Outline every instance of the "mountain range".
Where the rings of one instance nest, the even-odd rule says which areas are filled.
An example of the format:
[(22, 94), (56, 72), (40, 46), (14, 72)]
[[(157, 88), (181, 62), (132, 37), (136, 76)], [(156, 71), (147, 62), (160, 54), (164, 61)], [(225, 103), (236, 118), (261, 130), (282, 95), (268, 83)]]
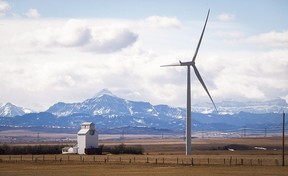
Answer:
[(20, 107), (17, 106), (12, 104), (13, 103), (7, 103), (0, 106), (0, 116), (5, 117), (13, 117), (18, 115), (22, 115), (30, 113), (34, 112), (33, 111), (29, 109)]
[[(68, 103), (60, 102), (49, 107), (47, 111), (37, 113), (8, 103), (0, 107), (0, 126), (5, 127), (33, 127), (58, 128), (78, 128), (80, 124), (85, 121), (91, 121), (95, 123), (97, 128), (106, 131), (115, 131), (116, 128), (129, 127), (129, 129), (145, 128), (162, 130), (164, 129), (179, 132), (185, 129), (186, 108), (171, 107), (167, 105), (153, 105), (149, 102), (133, 101), (123, 99), (113, 94), (108, 90), (104, 89), (95, 96), (82, 102), (74, 103)], [(216, 104), (220, 113), (214, 113), (212, 105), (205, 103), (193, 105), (192, 121), (193, 125), (192, 129), (197, 130), (225, 131), (242, 128), (244, 126), (254, 128), (264, 128), (278, 126), (281, 122), (279, 114), (283, 109), (287, 109), (287, 102), (281, 98), (264, 102), (247, 102), (245, 103), (233, 101), (225, 101)]]

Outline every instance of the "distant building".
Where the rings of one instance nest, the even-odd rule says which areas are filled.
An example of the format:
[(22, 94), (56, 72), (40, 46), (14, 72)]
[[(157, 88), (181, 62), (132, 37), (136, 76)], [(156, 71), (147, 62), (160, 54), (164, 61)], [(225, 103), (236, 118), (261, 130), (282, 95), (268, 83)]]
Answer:
[(77, 154), (78, 150), (77, 152), (77, 146), (73, 147), (64, 147), (62, 150), (62, 154)]
[(79, 132), (77, 134), (77, 140), (78, 154), (89, 154), (98, 153), (94, 151), (98, 148), (98, 134), (95, 128), (95, 124), (92, 122), (85, 122), (81, 124), (81, 128)]
[(95, 128), (95, 124), (92, 122), (85, 122), (81, 124), (81, 128), (79, 132), (77, 134), (77, 144), (73, 147), (64, 147), (62, 150), (62, 154), (100, 154), (102, 153), (102, 149), (100, 148), (98, 148), (98, 134)]

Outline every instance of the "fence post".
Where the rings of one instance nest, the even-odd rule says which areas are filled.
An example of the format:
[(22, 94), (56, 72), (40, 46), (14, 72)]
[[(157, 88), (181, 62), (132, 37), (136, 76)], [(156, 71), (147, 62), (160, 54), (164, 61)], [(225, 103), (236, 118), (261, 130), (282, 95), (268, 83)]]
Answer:
[(149, 163), (149, 158), (147, 157), (146, 163)]
[(22, 161), (22, 154), (20, 157), (20, 161)]
[(178, 164), (178, 157), (177, 159), (177, 166)]
[(120, 158), (120, 163), (121, 161), (121, 156)]
[(45, 161), (45, 155), (43, 155), (42, 158), (43, 161)]
[(208, 166), (210, 164), (209, 159), (208, 157)]
[(193, 158), (191, 160), (191, 165), (193, 166), (194, 165)]
[(224, 165), (226, 165), (226, 159), (224, 157)]
[(130, 158), (129, 163), (131, 163), (131, 159)]
[(230, 161), (229, 164), (231, 167), (232, 161), (232, 157), (230, 157)]
[(155, 163), (157, 164), (157, 159), (156, 157)]
[(134, 162), (135, 164), (135, 160), (136, 160), (134, 156)]
[(164, 164), (164, 158), (162, 158), (162, 164)]
[(241, 159), (241, 165), (243, 165), (243, 159)]

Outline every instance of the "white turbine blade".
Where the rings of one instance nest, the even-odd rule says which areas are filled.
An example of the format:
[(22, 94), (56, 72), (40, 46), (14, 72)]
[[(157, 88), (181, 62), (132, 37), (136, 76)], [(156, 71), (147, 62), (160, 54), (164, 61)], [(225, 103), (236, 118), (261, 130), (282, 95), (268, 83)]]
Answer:
[(204, 33), (208, 19), (210, 11), (210, 10), (209, 8), (205, 23), (204, 28), (203, 28), (201, 36), (196, 49), (195, 53), (193, 57), (192, 62), (195, 62), (196, 56), (197, 58), (198, 51), (200, 47)]
[(209, 97), (213, 104), (216, 111), (218, 112), (218, 111), (214, 102), (205, 84), (196, 66), (197, 65), (192, 65), (194, 69), (194, 71), (198, 79), (202, 85)]
[(162, 65), (159, 67), (164, 67), (177, 66), (181, 66), (181, 64), (179, 63), (175, 64)]

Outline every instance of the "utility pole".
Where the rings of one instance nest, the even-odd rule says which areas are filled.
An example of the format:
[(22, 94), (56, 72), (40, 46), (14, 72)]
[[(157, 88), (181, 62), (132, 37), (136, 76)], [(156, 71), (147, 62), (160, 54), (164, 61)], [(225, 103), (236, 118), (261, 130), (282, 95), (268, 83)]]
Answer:
[(124, 141), (124, 130), (123, 128), (122, 133), (120, 137), (120, 139)]
[(183, 140), (186, 141), (186, 131), (184, 130)]
[(285, 166), (285, 114), (283, 110), (283, 115), (282, 130), (282, 166)]
[(242, 135), (242, 137), (246, 137), (246, 124), (243, 128)]
[(40, 142), (39, 133), (38, 131), (37, 133), (37, 142), (39, 143)]

